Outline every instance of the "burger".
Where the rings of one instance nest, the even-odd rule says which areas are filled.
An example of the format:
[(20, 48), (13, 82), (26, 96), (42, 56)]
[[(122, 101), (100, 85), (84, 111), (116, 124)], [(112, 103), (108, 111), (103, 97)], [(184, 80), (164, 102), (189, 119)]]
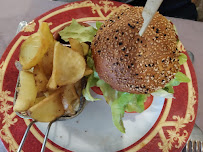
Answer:
[(122, 119), (125, 112), (131, 112), (133, 111), (140, 112), (144, 111), (144, 104), (151, 95), (155, 96), (159, 96), (167, 98), (173, 98), (173, 92), (174, 94), (173, 86), (177, 86), (182, 82), (188, 82), (190, 81), (184, 74), (180, 72), (180, 67), (187, 59), (186, 55), (180, 52), (177, 47), (178, 41), (177, 33), (172, 23), (163, 16), (157, 12), (154, 16), (143, 36), (138, 35), (143, 23), (142, 13), (143, 9), (142, 7), (131, 7), (117, 12), (102, 24), (98, 30), (91, 44), (91, 55), (87, 59), (88, 65), (94, 69), (94, 73), (88, 77), (86, 89), (83, 90), (83, 94), (87, 100), (93, 101), (98, 100), (92, 97), (89, 91), (91, 87), (96, 86), (100, 88), (106, 101), (111, 107), (113, 123), (121, 132), (125, 132), (125, 130)]
[[(104, 23), (96, 22), (97, 29), (93, 30), (94, 32), (79, 34), (79, 36), (83, 35), (86, 37), (92, 35), (91, 44), (91, 48), (86, 57), (88, 67), (92, 69), (93, 73), (87, 77), (87, 83), (85, 89), (83, 89), (83, 95), (87, 100), (92, 101), (100, 100), (92, 96), (90, 90), (96, 88), (101, 91), (106, 101), (111, 108), (112, 114), (112, 119), (114, 124), (118, 129), (120, 131), (124, 133), (125, 129), (122, 119), (124, 116), (125, 112), (143, 112), (145, 108), (145, 104), (151, 96), (158, 96), (166, 98), (173, 98), (174, 91), (173, 87), (178, 85), (183, 82), (190, 82), (189, 78), (180, 72), (180, 68), (183, 63), (187, 61), (187, 56), (179, 51), (177, 45), (179, 41), (175, 27), (172, 23), (163, 16), (157, 12), (153, 18), (145, 32), (142, 36), (139, 35), (139, 31), (142, 27), (143, 21), (142, 15), (143, 7), (131, 7), (126, 9), (118, 11), (110, 17)], [(63, 36), (65, 32), (59, 32), (63, 40)], [(85, 32), (89, 30), (77, 30)]]

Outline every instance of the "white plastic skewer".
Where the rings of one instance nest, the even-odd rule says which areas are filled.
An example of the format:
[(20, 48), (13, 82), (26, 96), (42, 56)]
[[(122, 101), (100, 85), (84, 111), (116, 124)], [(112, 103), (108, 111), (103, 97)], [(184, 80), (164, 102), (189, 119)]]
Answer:
[(139, 35), (142, 36), (147, 28), (153, 17), (156, 12), (160, 6), (163, 0), (147, 0), (147, 1), (143, 10), (142, 14), (144, 21), (144, 22), (139, 32)]

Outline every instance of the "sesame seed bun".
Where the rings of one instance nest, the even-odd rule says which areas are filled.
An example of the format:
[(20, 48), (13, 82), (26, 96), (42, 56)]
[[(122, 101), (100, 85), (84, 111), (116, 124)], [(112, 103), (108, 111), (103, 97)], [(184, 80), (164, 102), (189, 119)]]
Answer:
[(111, 87), (119, 91), (140, 94), (145, 94), (154, 92), (159, 89), (164, 87), (170, 80), (174, 78), (175, 74), (179, 71), (180, 67), (178, 60), (179, 53), (177, 49), (177, 39), (175, 31), (170, 21), (163, 16), (157, 12), (154, 17), (144, 34), (141, 38), (138, 33), (141, 27), (143, 22), (142, 13), (143, 7), (131, 7), (131, 8), (123, 10), (114, 14), (107, 20), (104, 23), (98, 31), (91, 45), (93, 57), (95, 64), (96, 71), (98, 72), (99, 77), (109, 84), (111, 85)]

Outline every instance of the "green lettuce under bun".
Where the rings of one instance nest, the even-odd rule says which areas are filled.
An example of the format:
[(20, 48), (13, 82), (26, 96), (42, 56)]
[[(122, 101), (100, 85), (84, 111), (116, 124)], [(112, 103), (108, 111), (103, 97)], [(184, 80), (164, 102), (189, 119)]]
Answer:
[(72, 19), (72, 21), (70, 25), (65, 27), (63, 30), (59, 32), (59, 34), (64, 41), (68, 42), (69, 40), (67, 39), (72, 38), (79, 40), (81, 42), (92, 42), (93, 38), (97, 31), (94, 27), (90, 26), (86, 27), (82, 25), (81, 25), (74, 19)]

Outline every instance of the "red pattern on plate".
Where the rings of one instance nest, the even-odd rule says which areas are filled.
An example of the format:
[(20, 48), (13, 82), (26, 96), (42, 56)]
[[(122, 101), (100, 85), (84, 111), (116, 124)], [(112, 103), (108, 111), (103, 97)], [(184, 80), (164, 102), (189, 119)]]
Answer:
[[(50, 29), (53, 29), (60, 25), (69, 21), (73, 18), (78, 19), (83, 19), (83, 21), (88, 21), (87, 18), (90, 20), (104, 20), (110, 13), (116, 9), (124, 8), (129, 6), (116, 2), (92, 0), (93, 1), (84, 1), (66, 4), (51, 10), (38, 17), (30, 24), (30, 28), (19, 33), (8, 46), (0, 61), (0, 83), (2, 86), (0, 94), (1, 109), (0, 110), (0, 117), (1, 121), (0, 126), (1, 131), (0, 136), (6, 148), (10, 151), (15, 151), (17, 147), (15, 143), (19, 144), (27, 126), (24, 120), (15, 115), (13, 118), (12, 101), (9, 99), (13, 97), (18, 72), (14, 64), (18, 58), (20, 47), (22, 40), (14, 50), (13, 47), (22, 36), (28, 36), (37, 31), (39, 24), (39, 19), (50, 23)], [(188, 71), (192, 78), (192, 83), (190, 86), (187, 84), (182, 84), (175, 88), (175, 98), (169, 106), (167, 101), (166, 101), (159, 117), (152, 128), (139, 140), (130, 146), (120, 151), (127, 151), (131, 149), (136, 149), (140, 151), (161, 151), (166, 150), (173, 151), (181, 151), (191, 132), (195, 121), (198, 103), (198, 93), (197, 82), (194, 69), (190, 60), (188, 62), (189, 71)], [(40, 151), (41, 144), (32, 133), (29, 133), (27, 139), (23, 148), (24, 151)], [(69, 151), (57, 145), (50, 140), (48, 140), (54, 147), (64, 151)], [(43, 137), (44, 137), (43, 133), (34, 125), (35, 130)], [(161, 123), (165, 113), (168, 109), (170, 114), (166, 114), (166, 119)], [(51, 13), (64, 9), (65, 10), (52, 16)], [(9, 60), (8, 55), (13, 50), (14, 52)], [(192, 91), (192, 95), (188, 100), (189, 91)], [(182, 70), (185, 74), (185, 70), (182, 66)], [(146, 142), (146, 139), (150, 139), (150, 142)], [(47, 152), (52, 150), (46, 149)], [(189, 86), (191, 90), (187, 90)], [(175, 136), (172, 134), (175, 132)]]

